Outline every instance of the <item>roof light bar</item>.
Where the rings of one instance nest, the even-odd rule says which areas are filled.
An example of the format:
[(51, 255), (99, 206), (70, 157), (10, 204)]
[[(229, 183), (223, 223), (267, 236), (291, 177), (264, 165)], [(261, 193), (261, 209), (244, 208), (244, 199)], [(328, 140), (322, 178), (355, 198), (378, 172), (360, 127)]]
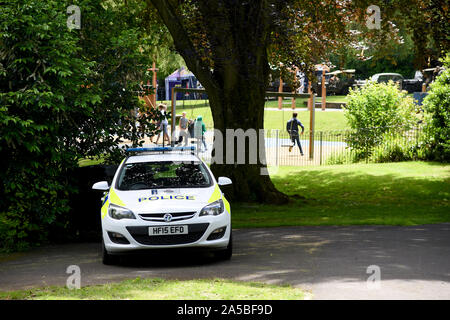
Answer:
[(129, 148), (124, 151), (129, 152), (156, 152), (175, 151), (195, 151), (195, 146), (190, 146), (186, 147), (155, 147), (147, 148), (143, 147), (133, 148)]

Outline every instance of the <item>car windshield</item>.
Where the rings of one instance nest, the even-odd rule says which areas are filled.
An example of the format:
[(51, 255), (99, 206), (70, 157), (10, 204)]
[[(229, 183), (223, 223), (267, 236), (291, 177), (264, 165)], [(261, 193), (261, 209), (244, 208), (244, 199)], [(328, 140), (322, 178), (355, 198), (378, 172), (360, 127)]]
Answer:
[(117, 189), (122, 190), (140, 190), (147, 189), (170, 188), (184, 188), (207, 187), (211, 186), (211, 178), (204, 164), (200, 162), (180, 162), (165, 161), (161, 162), (156, 162), (134, 163), (126, 164), (121, 171), (118, 181)]

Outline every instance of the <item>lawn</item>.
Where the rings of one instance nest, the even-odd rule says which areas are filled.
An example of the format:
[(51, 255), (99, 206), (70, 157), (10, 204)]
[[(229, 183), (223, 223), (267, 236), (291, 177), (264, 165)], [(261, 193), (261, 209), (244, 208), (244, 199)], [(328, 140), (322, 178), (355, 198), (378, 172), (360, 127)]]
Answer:
[(223, 300), (301, 300), (308, 296), (300, 289), (285, 285), (281, 286), (250, 282), (239, 282), (227, 280), (215, 279), (181, 281), (175, 280), (166, 280), (157, 278), (149, 279), (138, 279), (126, 280), (121, 282), (102, 285), (81, 287), (79, 290), (70, 290), (65, 287), (58, 287), (38, 288), (27, 290), (4, 292), (0, 292), (0, 299), (10, 299), (57, 300), (78, 300), (82, 299), (91, 300), (200, 300), (208, 300), (212, 299)]
[[(349, 129), (346, 119), (343, 112), (335, 111), (321, 111), (320, 109), (316, 109), (315, 116), (315, 131), (325, 131), (344, 130)], [(286, 130), (286, 123), (292, 116), (293, 111), (290, 109), (281, 110), (266, 110), (264, 117), (265, 121), (264, 122), (265, 129), (275, 129)], [(306, 132), (308, 132), (310, 127), (310, 111), (296, 111), (298, 114), (298, 118), (305, 127)]]
[(433, 223), (450, 222), (450, 165), (422, 162), (405, 162), (401, 163), (342, 165), (318, 167), (280, 167), (271, 178), (279, 190), (293, 197), (292, 203), (282, 206), (254, 204), (232, 204), (233, 228), (309, 225), (313, 226), (322, 225), (412, 225)]
[[(330, 110), (323, 111), (316, 107), (315, 118), (315, 130), (319, 131), (342, 130), (349, 129), (346, 119), (343, 112)], [(206, 105), (204, 100), (200, 100), (197, 105), (190, 105), (187, 100), (185, 105), (182, 104), (182, 100), (177, 106), (177, 114), (181, 114), (184, 110), (187, 114), (187, 118), (194, 119), (201, 114), (208, 129), (213, 129), (213, 121), (210, 107)], [(265, 119), (264, 124), (265, 129), (278, 129), (285, 130), (286, 123), (292, 116), (293, 110), (291, 110), (290, 105), (284, 105), (282, 110), (265, 110), (264, 119)], [(306, 130), (309, 130), (310, 118), (310, 112), (304, 110), (295, 110), (298, 114), (298, 118), (304, 125)], [(276, 107), (276, 101), (270, 101), (268, 105), (270, 107)]]

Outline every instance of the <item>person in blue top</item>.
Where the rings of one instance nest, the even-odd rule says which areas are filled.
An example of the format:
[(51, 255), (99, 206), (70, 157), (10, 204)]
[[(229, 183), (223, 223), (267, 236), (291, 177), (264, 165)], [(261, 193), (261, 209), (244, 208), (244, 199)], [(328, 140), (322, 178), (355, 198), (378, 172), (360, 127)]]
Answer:
[(293, 117), (287, 123), (287, 124), (286, 128), (290, 136), (291, 140), (293, 144), (289, 148), (289, 152), (291, 152), (293, 147), (294, 147), (296, 142), (297, 142), (298, 148), (299, 146), (301, 156), (304, 156), (303, 151), (300, 143), (299, 136), (299, 125), (302, 129), (301, 133), (303, 136), (304, 132), (304, 127), (301, 122), (297, 119), (297, 113), (293, 113)]

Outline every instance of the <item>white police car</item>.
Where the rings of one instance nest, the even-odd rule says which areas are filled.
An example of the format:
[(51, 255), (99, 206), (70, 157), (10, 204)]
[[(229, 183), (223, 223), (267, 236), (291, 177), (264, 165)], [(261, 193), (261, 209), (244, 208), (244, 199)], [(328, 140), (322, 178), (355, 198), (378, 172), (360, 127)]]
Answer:
[(185, 151), (186, 147), (173, 148), (169, 147), (160, 148), (143, 148), (127, 149), (138, 153), (124, 159), (118, 168), (110, 186), (107, 181), (96, 182), (91, 188), (108, 192), (104, 198), (101, 213), (103, 244), (103, 264), (115, 263), (118, 254), (144, 249), (191, 248), (203, 248), (214, 250), (216, 256), (222, 259), (230, 259), (232, 254), (231, 207), (218, 186), (231, 184), (231, 179), (220, 176), (217, 182), (208, 166), (193, 153), (181, 153), (176, 151)]

